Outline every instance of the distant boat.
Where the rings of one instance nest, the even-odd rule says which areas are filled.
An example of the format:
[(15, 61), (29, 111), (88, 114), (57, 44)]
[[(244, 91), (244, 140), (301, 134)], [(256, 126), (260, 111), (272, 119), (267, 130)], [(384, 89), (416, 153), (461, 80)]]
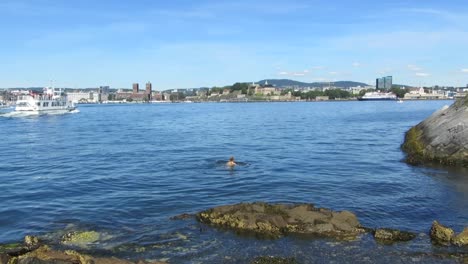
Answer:
[(15, 112), (26, 112), (34, 114), (51, 113), (58, 113), (56, 114), (64, 113), (72, 111), (76, 109), (74, 103), (68, 100), (66, 94), (59, 89), (55, 88), (45, 87), (43, 93), (35, 93), (31, 92), (29, 95), (24, 95), (19, 97), (16, 103)]
[(358, 99), (358, 100), (363, 101), (372, 101), (391, 100), (397, 100), (397, 96), (395, 94), (391, 93), (373, 92), (366, 92), (365, 95), (359, 98)]
[(403, 100), (401, 98), (397, 100), (397, 103), (403, 103)]

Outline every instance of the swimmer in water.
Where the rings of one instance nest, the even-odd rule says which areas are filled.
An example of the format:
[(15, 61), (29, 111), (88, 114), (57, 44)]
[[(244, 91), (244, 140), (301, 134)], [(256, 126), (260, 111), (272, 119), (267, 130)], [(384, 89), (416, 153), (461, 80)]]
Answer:
[(234, 160), (234, 157), (230, 157), (229, 161), (226, 163), (226, 166), (231, 167), (235, 167), (233, 166), (237, 165)]

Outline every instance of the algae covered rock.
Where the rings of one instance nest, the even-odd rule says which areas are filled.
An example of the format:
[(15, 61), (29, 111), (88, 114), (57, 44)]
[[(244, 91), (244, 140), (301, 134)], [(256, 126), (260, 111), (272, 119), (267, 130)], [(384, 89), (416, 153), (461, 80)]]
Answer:
[(293, 258), (287, 258), (271, 256), (262, 256), (254, 259), (251, 263), (254, 264), (297, 264), (298, 262)]
[(387, 243), (402, 242), (409, 241), (415, 238), (416, 236), (414, 233), (392, 229), (385, 228), (381, 228), (376, 230), (374, 234), (374, 238), (378, 241), (383, 243)]
[(466, 227), (462, 232), (454, 237), (453, 236), (452, 242), (454, 245), (459, 246), (467, 246), (468, 244), (468, 227)]
[(432, 240), (435, 244), (444, 245), (449, 245), (454, 235), (454, 231), (452, 229), (442, 225), (438, 221), (434, 221), (431, 228), (430, 232), (430, 236)]
[(198, 213), (197, 218), (200, 222), (220, 227), (230, 228), (234, 230), (251, 232), (269, 237), (277, 238), (289, 234), (317, 235), (342, 239), (355, 239), (357, 235), (364, 232), (356, 216), (352, 213), (347, 211), (337, 212), (322, 208), (316, 208), (310, 204), (293, 205), (258, 203), (244, 203), (232, 205), (220, 206)]
[(38, 237), (29, 235), (26, 235), (24, 239), (24, 245), (29, 248), (35, 248), (39, 247), (39, 241)]
[(468, 97), (457, 100), (452, 106), (443, 108), (437, 111), (428, 118), (412, 128), (406, 133), (404, 142), (400, 148), (407, 153), (406, 161), (411, 164), (415, 164), (434, 163), (452, 166), (459, 166), (468, 167)]
[(97, 242), (100, 238), (100, 233), (99, 233), (95, 231), (80, 231), (82, 232), (76, 231), (72, 231), (74, 232), (69, 232), (62, 236), (62, 240), (60, 241), (64, 244), (75, 245), (84, 245)]
[[(37, 263), (41, 263), (80, 264), (133, 264), (137, 263), (126, 260), (113, 257), (104, 258), (100, 257), (95, 257), (70, 250), (62, 251), (54, 250), (47, 246), (41, 246), (33, 251), (17, 256), (13, 257), (7, 256), (0, 256), (0, 260), (6, 260), (9, 262), (0, 262), (1, 263), (29, 264)], [(136, 264), (161, 264), (164, 262), (152, 262), (140, 261)]]

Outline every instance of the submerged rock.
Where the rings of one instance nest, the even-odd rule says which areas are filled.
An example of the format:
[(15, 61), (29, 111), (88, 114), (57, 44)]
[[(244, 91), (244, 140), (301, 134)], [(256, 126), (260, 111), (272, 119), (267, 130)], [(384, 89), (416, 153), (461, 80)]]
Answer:
[(69, 232), (62, 236), (62, 240), (60, 241), (64, 244), (75, 245), (84, 245), (92, 243), (99, 241), (100, 237), (100, 233), (99, 233), (95, 231), (83, 231), (81, 232), (75, 231), (71, 232)]
[(380, 228), (382, 229), (377, 229), (374, 234), (374, 237), (377, 241), (385, 243), (402, 242), (409, 241), (415, 238), (416, 236), (414, 233), (403, 231), (392, 229), (384, 228)]
[(430, 236), (432, 240), (435, 244), (445, 245), (449, 245), (454, 235), (454, 231), (452, 229), (442, 225), (437, 221), (434, 221), (431, 228), (430, 232)]
[(195, 215), (191, 214), (184, 213), (182, 214), (171, 217), (170, 216), (170, 220), (185, 220), (195, 217)]
[(235, 230), (251, 232), (265, 236), (277, 238), (289, 234), (317, 235), (342, 239), (355, 239), (357, 235), (364, 232), (356, 216), (352, 213), (347, 211), (337, 212), (322, 208), (316, 208), (310, 204), (294, 205), (258, 203), (244, 203), (232, 205), (220, 206), (198, 213), (197, 218), (200, 222), (217, 226), (230, 228)]
[[(14, 243), (10, 244), (0, 245), (0, 254), (2, 254), (5, 256), (13, 257), (25, 254), (32, 251), (36, 249), (40, 246), (38, 237), (33, 236), (29, 236), (29, 235), (24, 238), (23, 244), (19, 243)], [(5, 262), (0, 262), (0, 263), (4, 263)]]
[(457, 100), (452, 106), (442, 109), (436, 112), (428, 118), (409, 130), (405, 136), (405, 140), (401, 147), (407, 154), (406, 161), (411, 164), (420, 164), (428, 162), (442, 164), (468, 167), (468, 97)]
[[(91, 264), (89, 263), (98, 264), (134, 264), (136, 263), (126, 260), (118, 259), (113, 257), (107, 258), (97, 258), (87, 255), (79, 253), (75, 251), (60, 251), (54, 250), (46, 246), (42, 246), (37, 249), (33, 251), (23, 255), (18, 256), (13, 259), (14, 263), (22, 264), (39, 263), (49, 263), (72, 264)], [(150, 262), (143, 261), (139, 261), (138, 264), (145, 264)], [(151, 262), (154, 264), (162, 262)]]
[(7, 254), (0, 254), (0, 263), (31, 264), (35, 263), (40, 264), (46, 263), (75, 264), (135, 264), (162, 264), (165, 262), (148, 262), (144, 261), (132, 262), (127, 260), (119, 259), (114, 257), (104, 258), (98, 258), (88, 255), (79, 253), (75, 251), (70, 250), (60, 251), (52, 249), (48, 246), (44, 245), (39, 247), (32, 251), (22, 254), (15, 256), (11, 256)]
[(251, 263), (254, 264), (297, 264), (298, 262), (293, 258), (286, 258), (270, 256), (262, 256), (254, 259)]

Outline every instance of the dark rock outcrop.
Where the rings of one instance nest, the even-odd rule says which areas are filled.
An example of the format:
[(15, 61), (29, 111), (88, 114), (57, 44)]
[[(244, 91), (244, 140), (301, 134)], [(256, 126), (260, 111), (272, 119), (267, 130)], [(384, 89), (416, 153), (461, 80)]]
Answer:
[(401, 147), (406, 152), (407, 156), (406, 161), (411, 164), (415, 164), (434, 163), (452, 166), (459, 166), (468, 167), (468, 97), (457, 100), (452, 106), (443, 108), (437, 111), (428, 118), (410, 129), (405, 136), (405, 140)]
[(380, 228), (382, 229), (376, 229), (374, 234), (374, 238), (378, 241), (382, 243), (389, 244), (396, 242), (402, 242), (409, 241), (415, 238), (416, 236), (414, 233), (403, 231), (392, 229), (384, 228)]
[(243, 231), (252, 232), (267, 237), (277, 238), (289, 234), (315, 235), (347, 240), (355, 239), (357, 235), (365, 232), (355, 215), (349, 211), (335, 212), (328, 209), (320, 208), (316, 208), (310, 204), (293, 205), (277, 204), (258, 203), (244, 203), (232, 205), (220, 206), (198, 213), (197, 218), (200, 222), (220, 227), (224, 227), (239, 231)]

